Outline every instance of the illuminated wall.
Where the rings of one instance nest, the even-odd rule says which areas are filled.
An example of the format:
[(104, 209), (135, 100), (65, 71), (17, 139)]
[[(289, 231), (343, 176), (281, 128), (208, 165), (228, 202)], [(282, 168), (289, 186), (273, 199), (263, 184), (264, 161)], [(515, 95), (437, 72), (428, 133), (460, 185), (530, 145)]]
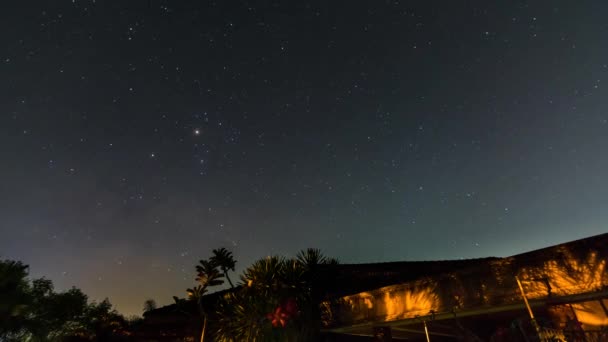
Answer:
[(352, 321), (363, 321), (380, 317), (384, 320), (393, 320), (413, 317), (427, 314), (432, 310), (438, 310), (441, 306), (441, 302), (437, 292), (438, 284), (431, 280), (425, 280), (412, 283), (381, 288), (373, 291), (360, 293), (356, 295), (343, 297), (339, 303), (340, 318), (345, 318)]
[[(380, 322), (414, 318), (418, 316), (456, 311), (474, 310), (523, 302), (514, 275), (519, 277), (529, 299), (555, 298), (586, 293), (591, 293), (608, 289), (608, 274), (606, 268), (608, 241), (596, 241), (592, 249), (587, 245), (567, 244), (516, 256), (489, 261), (481, 261), (476, 267), (444, 274), (437, 277), (420, 279), (414, 282), (389, 286), (341, 298), (325, 305), (330, 319), (327, 324), (331, 326), (349, 325), (363, 322), (374, 321)], [(587, 303), (573, 304), (571, 310), (574, 310), (579, 321), (587, 325), (608, 325), (608, 318), (598, 301)], [(607, 234), (602, 239), (608, 240)]]

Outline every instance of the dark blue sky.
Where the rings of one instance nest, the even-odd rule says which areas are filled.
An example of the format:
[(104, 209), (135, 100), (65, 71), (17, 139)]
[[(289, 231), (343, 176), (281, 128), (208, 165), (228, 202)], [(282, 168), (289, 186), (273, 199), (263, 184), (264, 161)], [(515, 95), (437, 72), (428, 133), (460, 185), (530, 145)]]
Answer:
[(166, 304), (194, 283), (194, 263), (221, 245), (233, 250), (242, 268), (261, 256), (277, 253), (290, 255), (305, 247), (317, 247), (345, 262), (462, 258), (508, 255), (608, 231), (608, 185), (606, 181), (608, 137), (608, 51), (605, 1), (574, 3), (567, 1), (514, 2), (376, 1), (216, 1), (60, 1), (14, 1), (0, 13), (0, 213), (0, 257), (24, 260), (36, 276), (48, 276), (61, 288), (76, 285), (97, 300), (107, 296), (123, 313), (139, 313), (146, 297)]

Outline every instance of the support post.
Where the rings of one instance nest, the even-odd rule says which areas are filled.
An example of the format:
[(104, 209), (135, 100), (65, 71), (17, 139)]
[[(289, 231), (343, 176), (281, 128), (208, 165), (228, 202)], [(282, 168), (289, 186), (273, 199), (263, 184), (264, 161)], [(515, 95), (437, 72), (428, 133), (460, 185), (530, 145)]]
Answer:
[(536, 332), (539, 339), (539, 341), (543, 341), (543, 338), (539, 327), (536, 321), (532, 310), (527, 299), (525, 292), (521, 283), (521, 282), (517, 276), (515, 276), (518, 285), (521, 292), (521, 294), (526, 306), (533, 326)]
[(430, 338), (427, 325), (426, 322), (426, 320), (423, 321), (425, 333), (427, 342), (430, 342)]

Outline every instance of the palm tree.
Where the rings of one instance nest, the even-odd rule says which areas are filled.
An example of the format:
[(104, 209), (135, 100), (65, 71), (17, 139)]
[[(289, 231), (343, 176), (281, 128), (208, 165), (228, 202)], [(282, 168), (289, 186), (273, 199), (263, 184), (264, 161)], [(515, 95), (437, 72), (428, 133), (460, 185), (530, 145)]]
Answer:
[(273, 293), (275, 293), (283, 287), (281, 283), (284, 274), (286, 263), (286, 259), (279, 256), (270, 256), (256, 261), (244, 271), (241, 276), (241, 280), (246, 287), (255, 290), (255, 293), (265, 297)]
[(234, 292), (226, 293), (218, 302), (216, 314), (218, 318), (215, 333), (215, 341), (222, 342), (251, 341), (251, 342), (262, 341), (264, 336), (269, 336), (272, 332), (272, 327), (268, 322), (266, 316), (270, 309), (266, 302), (263, 298), (253, 295), (245, 288), (240, 288)]
[(292, 289), (285, 281), (286, 269), (289, 261), (277, 255), (257, 260), (243, 272), (240, 278), (242, 286), (238, 287), (236, 291), (226, 294), (220, 301), (217, 309), (218, 323), (218, 328), (216, 332), (216, 340), (223, 342), (246, 341), (267, 341), (273, 333), (284, 334), (284, 329), (279, 329), (274, 331), (268, 316), (280, 305), (282, 300), (288, 297)]
[(325, 256), (320, 249), (313, 248), (309, 248), (299, 252), (296, 256), (297, 260), (309, 269), (314, 268), (319, 265), (335, 265), (340, 264), (338, 260), (334, 258), (330, 258)]
[(283, 341), (318, 341), (318, 331), (321, 325), (321, 311), (319, 307), (322, 300), (321, 293), (317, 288), (323, 281), (319, 274), (319, 266), (338, 263), (335, 259), (327, 258), (318, 249), (309, 249), (299, 252), (296, 258), (290, 259), (274, 256), (260, 259), (244, 270), (241, 279), (242, 286), (232, 293), (227, 294), (220, 302), (218, 309), (218, 330), (215, 337), (219, 341), (264, 341), (271, 337)]
[(228, 275), (229, 270), (234, 272), (236, 263), (232, 253), (223, 247), (221, 248), (212, 250), (213, 255), (210, 259), (210, 261), (216, 264), (220, 268), (231, 287), (231, 288), (235, 288), (231, 280)]
[(223, 284), (223, 275), (218, 269), (216, 263), (209, 260), (200, 260), (198, 265), (196, 266), (197, 274), (196, 281), (200, 284), (191, 289), (187, 289), (188, 296), (189, 298), (197, 301), (199, 311), (203, 320), (203, 328), (202, 328), (200, 341), (203, 342), (207, 325), (208, 315), (203, 306), (203, 296), (208, 292), (208, 288), (212, 286), (217, 286)]
[(322, 253), (320, 249), (308, 248), (297, 253), (296, 257), (298, 261), (305, 265), (315, 265), (324, 264), (327, 259)]
[(197, 276), (195, 280), (200, 283), (203, 287), (207, 288), (213, 286), (217, 286), (223, 284), (223, 275), (218, 269), (218, 265), (214, 262), (210, 260), (200, 260), (198, 265), (196, 267), (197, 272)]
[(321, 328), (323, 312), (321, 305), (323, 301), (323, 293), (322, 288), (324, 283), (328, 281), (327, 275), (328, 273), (321, 268), (340, 264), (337, 259), (325, 256), (320, 249), (309, 248), (299, 252), (296, 256), (296, 260), (301, 266), (304, 271), (302, 276), (303, 281), (306, 285), (306, 299), (303, 303), (303, 307), (301, 320), (303, 321), (302, 328), (306, 330), (301, 334), (307, 336), (308, 340), (316, 341), (319, 337), (318, 334)]

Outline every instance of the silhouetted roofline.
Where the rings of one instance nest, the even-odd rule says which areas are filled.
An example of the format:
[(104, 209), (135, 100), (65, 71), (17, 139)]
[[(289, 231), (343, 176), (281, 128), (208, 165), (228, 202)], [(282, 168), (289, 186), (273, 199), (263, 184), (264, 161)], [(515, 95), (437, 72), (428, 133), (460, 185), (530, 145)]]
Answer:
[(570, 241), (557, 244), (538, 249), (517, 254), (510, 256), (510, 258), (525, 258), (532, 255), (553, 251), (557, 248), (562, 247), (567, 247), (572, 250), (576, 250), (582, 248), (584, 249), (594, 247), (601, 247), (608, 248), (608, 233), (605, 233)]
[(608, 233), (606, 233), (550, 246), (503, 258), (493, 257), (467, 259), (424, 261), (404, 261), (369, 263), (326, 265), (321, 267), (323, 274), (321, 280), (324, 284), (326, 295), (332, 297), (349, 295), (391, 285), (408, 282), (427, 277), (431, 277), (446, 273), (465, 270), (485, 266), (494, 261), (505, 259), (513, 259), (518, 264), (532, 264), (543, 261), (550, 255), (556, 255), (562, 247), (566, 247), (572, 253), (584, 253), (590, 249), (608, 250)]
[[(588, 237), (550, 246), (518, 254), (503, 258), (497, 257), (445, 260), (401, 261), (365, 263), (359, 263), (328, 265), (320, 265), (321, 272), (319, 282), (322, 292), (329, 297), (344, 296), (395, 284), (404, 283), (418, 279), (476, 267), (495, 261), (503, 259), (514, 259), (520, 262), (527, 262), (542, 261), (547, 254), (554, 254), (561, 247), (565, 247), (574, 252), (579, 251), (584, 252), (592, 248), (603, 250), (608, 249), (608, 233)], [(144, 315), (164, 315), (176, 312), (175, 303), (154, 310)], [(205, 300), (215, 300), (220, 296), (234, 289), (226, 289), (211, 293), (205, 296)]]

